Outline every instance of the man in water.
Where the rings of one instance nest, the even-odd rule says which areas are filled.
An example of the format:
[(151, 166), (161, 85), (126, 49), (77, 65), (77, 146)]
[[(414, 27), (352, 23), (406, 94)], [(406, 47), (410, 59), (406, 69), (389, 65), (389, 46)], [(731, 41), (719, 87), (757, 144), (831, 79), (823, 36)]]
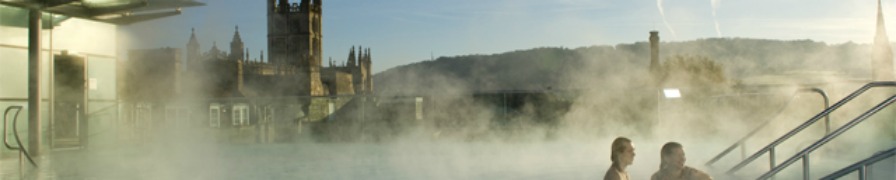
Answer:
[(611, 157), (612, 165), (607, 171), (604, 177), (604, 180), (630, 180), (629, 176), (626, 170), (626, 167), (632, 164), (635, 155), (633, 146), (630, 139), (623, 137), (617, 137), (613, 142), (611, 146)]
[(661, 160), (660, 169), (652, 175), (651, 180), (711, 180), (712, 178), (704, 172), (684, 165), (686, 160), (682, 145), (676, 142), (669, 142), (664, 145), (661, 150)]

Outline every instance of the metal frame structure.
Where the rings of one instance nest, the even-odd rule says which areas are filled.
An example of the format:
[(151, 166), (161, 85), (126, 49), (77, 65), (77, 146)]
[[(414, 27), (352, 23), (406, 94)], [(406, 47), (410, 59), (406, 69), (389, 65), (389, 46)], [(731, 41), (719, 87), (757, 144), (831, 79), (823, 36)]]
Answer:
[[(19, 151), (19, 158), (20, 174), (23, 174), (24, 161), (23, 156), (35, 167), (38, 167), (32, 158), (31, 154), (24, 147), (19, 136), (17, 129), (17, 121), (19, 113), (22, 111), (23, 107), (21, 106), (9, 106), (5, 111), (3, 117), (3, 128), (2, 132), (3, 144), (7, 149)], [(13, 133), (17, 146), (10, 145), (8, 141), (7, 132), (8, 118), (9, 113), (14, 111), (12, 125)]]
[(0, 5), (4, 5), (28, 9), (37, 10), (44, 12), (78, 18), (87, 19), (119, 25), (124, 25), (171, 16), (178, 15), (181, 13), (181, 8), (189, 7), (202, 6), (206, 4), (189, 0), (128, 0), (120, 2), (110, 3), (96, 3), (91, 0), (0, 0)]
[(777, 166), (773, 166), (771, 170), (765, 173), (757, 179), (769, 179), (785, 168), (799, 160), (803, 160), (803, 175), (804, 179), (809, 179), (809, 161), (808, 157), (810, 153), (816, 150), (825, 144), (867, 119), (878, 112), (896, 102), (896, 95), (895, 95), (888, 98), (872, 108), (831, 133), (823, 137), (808, 147), (789, 158)]
[[(201, 6), (205, 4), (189, 0), (156, 0), (152, 1), (142, 0), (130, 0), (126, 2), (112, 3), (94, 3), (89, 0), (0, 0), (0, 5), (29, 9), (27, 22), (28, 27), (28, 120), (29, 148), (33, 156), (41, 155), (41, 119), (40, 115), (41, 85), (40, 39), (41, 35), (41, 14), (45, 12), (66, 16), (93, 20), (120, 25), (124, 25), (181, 14), (181, 7)], [(162, 9), (174, 9), (174, 11), (167, 11), (157, 12)], [(51, 96), (50, 103), (54, 102)]]
[(896, 156), (896, 148), (891, 149), (879, 152), (866, 159), (860, 161), (856, 163), (846, 167), (820, 179), (827, 180), (834, 180), (847, 175), (855, 171), (858, 171), (858, 177), (860, 180), (864, 180), (868, 178), (867, 175), (867, 167), (872, 165), (880, 161)]
[[(710, 166), (731, 152), (737, 147), (741, 147), (742, 161), (746, 155), (745, 142), (750, 138), (770, 124), (774, 119), (778, 119), (776, 117), (782, 113), (779, 111), (775, 117), (766, 121), (762, 124), (750, 132), (744, 137), (740, 139), (707, 162), (705, 164), (706, 166)], [(791, 99), (797, 96), (798, 93), (805, 92), (814, 92), (819, 94), (823, 98), (824, 102), (824, 108), (826, 109), (830, 107), (829, 102), (829, 98), (826, 92), (819, 88), (801, 88), (794, 92)], [(830, 117), (825, 115), (825, 120), (826, 134), (830, 132)], [(785, 109), (780, 110), (782, 111)]]
[[(896, 96), (889, 98), (850, 122), (834, 131), (829, 133), (820, 140), (791, 158), (776, 166), (775, 151), (775, 147), (787, 140), (816, 122), (822, 118), (827, 116), (831, 113), (870, 89), (877, 87), (896, 87), (896, 82), (892, 81), (883, 81), (879, 82), (872, 82), (865, 85), (842, 99), (789, 132), (774, 141), (739, 163), (726, 172), (729, 174), (733, 174), (750, 163), (766, 153), (769, 153), (769, 162), (771, 170), (758, 179), (767, 179), (799, 159), (808, 155), (808, 154), (850, 128), (860, 122), (877, 112), (881, 109), (896, 101)], [(803, 158), (804, 170), (804, 178), (808, 178), (808, 158)]]

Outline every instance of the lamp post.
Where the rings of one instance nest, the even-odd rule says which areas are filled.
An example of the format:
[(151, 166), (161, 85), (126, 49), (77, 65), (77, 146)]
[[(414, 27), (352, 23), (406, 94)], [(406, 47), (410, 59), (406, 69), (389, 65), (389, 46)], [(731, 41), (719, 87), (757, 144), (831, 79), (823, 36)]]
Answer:
[(679, 89), (677, 88), (665, 88), (661, 90), (663, 91), (658, 92), (657, 95), (657, 123), (658, 127), (662, 128), (664, 127), (668, 128), (662, 120), (662, 106), (661, 106), (663, 99), (674, 99), (681, 98), (681, 93)]

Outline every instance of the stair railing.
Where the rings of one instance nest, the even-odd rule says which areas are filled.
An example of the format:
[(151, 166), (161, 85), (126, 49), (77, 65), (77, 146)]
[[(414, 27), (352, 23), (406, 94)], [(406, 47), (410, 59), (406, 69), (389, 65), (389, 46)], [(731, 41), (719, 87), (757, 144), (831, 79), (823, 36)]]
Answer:
[[(742, 160), (744, 159), (746, 155), (745, 142), (750, 138), (756, 134), (767, 126), (781, 114), (785, 110), (783, 107), (774, 117), (764, 122), (759, 126), (751, 131), (745, 136), (740, 139), (704, 164), (707, 166), (711, 166), (725, 156), (731, 152), (736, 148), (740, 147), (741, 152)], [(814, 92), (819, 94), (823, 98), (824, 102), (824, 108), (826, 109), (830, 107), (829, 102), (829, 98), (825, 91), (819, 88), (801, 88), (793, 93), (793, 94), (785, 107), (789, 106), (790, 102), (796, 97), (798, 93), (803, 92)], [(825, 115), (825, 121), (826, 133), (830, 133), (830, 120), (829, 116)]]
[(858, 171), (858, 178), (861, 180), (867, 180), (867, 167), (872, 165), (880, 161), (896, 156), (896, 147), (888, 150), (882, 151), (875, 154), (870, 157), (848, 166), (820, 179), (825, 180), (834, 180), (847, 175), (855, 171)]
[[(35, 167), (38, 167), (28, 152), (24, 147), (21, 142), (17, 129), (16, 124), (18, 117), (19, 113), (22, 111), (23, 107), (21, 106), (10, 106), (5, 110), (3, 118), (3, 141), (4, 145), (7, 149), (12, 150), (19, 151), (19, 159), (20, 173), (21, 175), (24, 165), (24, 159), (27, 159), (29, 163)], [(7, 132), (8, 118), (11, 111), (16, 111), (13, 115), (13, 119), (12, 123), (13, 133), (17, 146), (13, 146), (9, 143), (7, 135), (9, 134)]]
[(759, 177), (759, 179), (768, 179), (798, 160), (803, 159), (803, 174), (804, 179), (809, 179), (809, 162), (808, 155), (833, 139), (862, 122), (883, 109), (896, 102), (896, 95), (893, 95), (885, 100), (846, 124), (831, 133), (826, 135), (808, 147), (783, 162), (777, 166), (773, 166), (771, 170)]
[(896, 82), (892, 81), (883, 81), (879, 82), (871, 82), (858, 89), (844, 98), (813, 117), (810, 119), (769, 144), (750, 156), (739, 163), (726, 172), (728, 174), (733, 174), (766, 153), (769, 153), (769, 165), (771, 169), (774, 169), (776, 163), (775, 158), (775, 148), (782, 143), (821, 119), (822, 117), (826, 117), (831, 113), (870, 89), (876, 87), (896, 87)]

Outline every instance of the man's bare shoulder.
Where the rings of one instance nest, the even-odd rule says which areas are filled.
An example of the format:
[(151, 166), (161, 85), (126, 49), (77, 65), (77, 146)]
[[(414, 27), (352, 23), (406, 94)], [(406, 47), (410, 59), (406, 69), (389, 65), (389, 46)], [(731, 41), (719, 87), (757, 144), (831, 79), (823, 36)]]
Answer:
[(659, 180), (661, 176), (659, 171), (653, 174), (652, 175), (650, 179), (653, 180)]
[(690, 171), (690, 175), (692, 180), (712, 180), (712, 177), (710, 176), (706, 173), (702, 171), (691, 167), (687, 167), (688, 171)]

